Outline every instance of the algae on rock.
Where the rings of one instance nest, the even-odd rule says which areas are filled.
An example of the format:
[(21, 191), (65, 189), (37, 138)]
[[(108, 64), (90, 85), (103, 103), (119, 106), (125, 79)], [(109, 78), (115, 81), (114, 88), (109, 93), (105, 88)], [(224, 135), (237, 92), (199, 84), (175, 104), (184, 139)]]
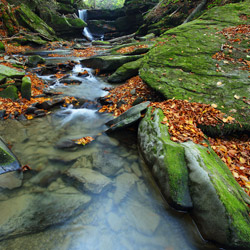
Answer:
[[(205, 239), (214, 241), (230, 248), (236, 247), (240, 249), (248, 249), (250, 242), (250, 224), (249, 209), (245, 202), (249, 202), (249, 198), (236, 181), (226, 165), (220, 159), (210, 147), (207, 148), (189, 141), (184, 143), (177, 143), (170, 140), (167, 126), (161, 123), (164, 117), (163, 112), (158, 109), (152, 113), (150, 109), (139, 125), (138, 135), (139, 139), (139, 146), (143, 156), (150, 166), (157, 179), (162, 190), (166, 197), (174, 207), (185, 208), (183, 205), (188, 204), (190, 211), (200, 230)], [(188, 200), (188, 203), (183, 202)]]
[[(226, 63), (213, 59), (212, 56), (221, 50), (221, 46), (226, 43), (225, 37), (218, 32), (225, 28), (249, 23), (249, 20), (243, 20), (240, 15), (250, 15), (249, 0), (246, 1), (234, 4), (230, 4), (220, 7), (215, 7), (208, 11), (197, 20), (181, 25), (166, 32), (158, 39), (157, 45), (146, 54), (144, 58), (139, 72), (142, 79), (150, 86), (163, 94), (166, 98), (187, 99), (193, 102), (198, 102), (210, 104), (216, 104), (221, 111), (236, 118), (244, 126), (249, 127), (250, 110), (248, 104), (242, 101), (243, 96), (250, 99), (248, 70), (239, 70), (240, 64)], [(241, 97), (236, 100), (235, 95)], [(246, 44), (242, 43), (243, 49)], [(216, 84), (219, 82), (223, 84)]]

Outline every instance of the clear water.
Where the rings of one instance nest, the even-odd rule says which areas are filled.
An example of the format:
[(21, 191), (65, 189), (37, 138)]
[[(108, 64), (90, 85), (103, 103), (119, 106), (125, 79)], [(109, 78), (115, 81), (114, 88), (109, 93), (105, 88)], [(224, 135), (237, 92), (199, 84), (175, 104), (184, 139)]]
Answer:
[[(0, 223), (5, 223), (4, 227), (0, 228), (0, 249), (33, 249), (73, 250), (90, 249), (112, 250), (129, 249), (165, 249), (169, 250), (198, 249), (219, 249), (214, 246), (203, 241), (190, 217), (186, 214), (177, 212), (171, 209), (161, 195), (149, 171), (138, 154), (136, 140), (136, 131), (128, 130), (114, 133), (111, 137), (104, 133), (106, 122), (111, 119), (110, 115), (98, 113), (94, 108), (89, 109), (85, 108), (76, 109), (70, 107), (58, 109), (54, 114), (28, 121), (19, 122), (14, 120), (0, 121), (0, 133), (7, 143), (13, 145), (12, 149), (23, 165), (28, 164), (33, 170), (25, 173), (22, 187), (9, 191), (1, 191), (0, 196)], [(79, 86), (72, 85), (61, 89), (56, 89), (65, 93), (86, 98), (92, 101), (104, 94), (102, 88), (107, 85), (93, 76), (89, 68), (90, 76), (86, 78), (81, 78), (82, 82)], [(88, 168), (109, 178), (109, 185), (98, 192), (92, 191), (96, 188), (95, 183), (84, 189), (75, 179), (68, 178), (67, 171), (74, 169), (82, 170)], [(98, 136), (91, 144), (74, 148), (59, 149), (55, 146), (61, 144), (69, 139), (76, 139), (85, 136)], [(77, 65), (72, 72), (72, 77), (76, 77), (75, 73), (83, 71), (81, 67)]]

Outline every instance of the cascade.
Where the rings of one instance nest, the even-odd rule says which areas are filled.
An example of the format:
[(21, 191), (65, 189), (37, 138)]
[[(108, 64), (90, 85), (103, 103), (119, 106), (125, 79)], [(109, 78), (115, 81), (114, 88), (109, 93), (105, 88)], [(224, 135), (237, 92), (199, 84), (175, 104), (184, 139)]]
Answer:
[[(94, 39), (93, 36), (88, 28), (89, 27), (86, 27), (84, 28), (82, 33), (87, 40), (92, 41)], [(79, 16), (79, 18), (86, 22), (87, 20), (87, 10), (85, 9), (83, 10), (78, 10)]]

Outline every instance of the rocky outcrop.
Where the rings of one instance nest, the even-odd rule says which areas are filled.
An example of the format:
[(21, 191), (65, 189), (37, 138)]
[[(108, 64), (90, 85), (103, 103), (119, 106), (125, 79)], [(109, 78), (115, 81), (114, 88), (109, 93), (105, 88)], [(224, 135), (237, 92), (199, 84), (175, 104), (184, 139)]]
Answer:
[[(198, 102), (212, 104), (223, 112), (236, 118), (246, 130), (249, 130), (250, 118), (250, 111), (248, 101), (250, 97), (248, 89), (249, 83), (248, 71), (244, 69), (244, 65), (237, 58), (238, 51), (242, 51), (242, 56), (244, 60), (248, 60), (246, 54), (243, 53), (247, 46), (244, 41), (240, 44), (234, 43), (231, 45), (221, 32), (225, 28), (249, 23), (249, 20), (242, 19), (241, 16), (249, 15), (248, 1), (236, 4), (230, 4), (220, 7), (213, 8), (196, 20), (179, 26), (168, 31), (158, 39), (158, 43), (156, 47), (150, 50), (145, 56), (139, 71), (142, 78), (148, 85), (160, 92), (168, 99), (172, 98), (189, 100), (193, 102)], [(225, 56), (224, 60), (217, 59), (217, 55), (223, 52)], [(227, 46), (232, 46), (233, 50), (228, 49)]]
[(249, 202), (249, 198), (235, 180), (226, 165), (222, 162), (211, 148), (207, 148), (189, 141), (184, 143), (178, 143), (171, 141), (168, 132), (168, 126), (161, 123), (164, 117), (162, 111), (158, 109), (152, 113), (150, 109), (139, 125), (138, 137), (140, 149), (145, 159), (148, 163), (157, 179), (162, 191), (169, 202), (175, 207), (181, 209), (189, 209), (205, 239), (214, 241), (230, 248), (248, 249), (250, 243), (249, 240), (250, 231), (249, 222), (250, 224), (249, 209), (244, 201)]
[(100, 69), (102, 73), (103, 72), (107, 72), (114, 71), (118, 68), (124, 64), (128, 62), (134, 61), (139, 59), (143, 56), (140, 55), (128, 56), (119, 55), (115, 56), (111, 55), (109, 56), (96, 56), (82, 60), (81, 59), (81, 64), (85, 65), (87, 67), (98, 69)]

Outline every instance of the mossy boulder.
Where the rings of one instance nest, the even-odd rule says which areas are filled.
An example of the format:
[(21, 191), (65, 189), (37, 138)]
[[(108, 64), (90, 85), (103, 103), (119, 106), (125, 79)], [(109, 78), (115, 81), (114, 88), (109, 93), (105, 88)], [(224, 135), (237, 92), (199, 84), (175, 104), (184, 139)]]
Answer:
[(164, 117), (163, 113), (160, 109), (156, 109), (152, 114), (152, 110), (148, 110), (145, 117), (140, 123), (138, 132), (139, 146), (143, 156), (151, 168), (159, 183), (161, 190), (171, 204), (175, 207), (182, 209), (188, 209), (196, 222), (204, 238), (221, 244), (229, 248), (249, 249), (250, 241), (250, 224), (249, 209), (245, 202), (249, 203), (250, 199), (235, 180), (228, 168), (219, 158), (211, 148), (210, 146), (207, 148), (189, 141), (184, 143), (178, 143), (171, 141), (167, 125), (162, 124)]
[(17, 70), (4, 65), (0, 65), (0, 75), (12, 78), (21, 78), (25, 75), (25, 71), (21, 70)]
[(69, 18), (65, 16), (60, 16), (54, 13), (47, 11), (47, 12), (48, 16), (47, 17), (48, 21), (54, 29), (59, 35), (71, 35), (77, 32), (82, 32), (82, 29), (88, 25), (82, 20), (78, 18)]
[(62, 14), (71, 14), (75, 13), (75, 10), (73, 6), (68, 4), (60, 3), (58, 3), (58, 7), (57, 11)]
[(108, 77), (108, 82), (113, 83), (119, 83), (123, 82), (132, 77), (138, 75), (138, 71), (142, 61), (142, 57), (141, 59), (138, 59), (138, 60), (126, 63), (117, 69), (112, 75)]
[(28, 99), (26, 100), (30, 100), (31, 96), (31, 79), (28, 77), (23, 77), (22, 80), (21, 89), (21, 93), (22, 97)]
[(1, 41), (0, 44), (0, 52), (1, 52), (5, 51), (5, 47), (3, 43)]
[(82, 60), (81, 59), (81, 64), (85, 65), (87, 67), (98, 69), (99, 69), (103, 72), (107, 72), (114, 71), (118, 68), (124, 64), (128, 62), (134, 61), (139, 59), (143, 56), (139, 55), (130, 56), (114, 55), (109, 55), (107, 56), (96, 56)]
[(18, 98), (18, 90), (16, 86), (12, 85), (10, 86), (7, 87), (7, 88), (0, 92), (0, 97), (5, 98), (9, 98), (13, 100), (17, 100)]
[(45, 63), (45, 59), (38, 55), (32, 55), (34, 56), (29, 56), (28, 58), (27, 65), (30, 67), (34, 67), (38, 65), (36, 64), (41, 64)]
[[(160, 37), (156, 46), (147, 53), (139, 70), (141, 78), (154, 89), (160, 92), (167, 98), (186, 99), (194, 102), (198, 102), (210, 104), (216, 104), (221, 111), (236, 118), (244, 126), (250, 125), (250, 112), (249, 105), (242, 98), (250, 99), (249, 84), (249, 74), (247, 70), (241, 70), (242, 63), (232, 63), (226, 60), (217, 61), (212, 56), (221, 51), (222, 47), (227, 41), (225, 37), (220, 33), (224, 28), (249, 23), (249, 19), (245, 20), (242, 16), (250, 14), (249, 3), (250, 0), (235, 4), (230, 4), (220, 7), (215, 7), (208, 11), (197, 20), (181, 25), (166, 32)], [(234, 43), (234, 48), (230, 56), (235, 57), (237, 62), (237, 56), (242, 56), (238, 49), (240, 47), (243, 52), (248, 46), (247, 41), (242, 41), (241, 45)], [(231, 53), (225, 49), (224, 53)]]
[(32, 31), (38, 33), (44, 38), (51, 41), (54, 40), (55, 40), (55, 31), (49, 26), (38, 16), (26, 5), (21, 3), (20, 8), (19, 7), (16, 11), (18, 17), (18, 21), (24, 26), (28, 28)]

